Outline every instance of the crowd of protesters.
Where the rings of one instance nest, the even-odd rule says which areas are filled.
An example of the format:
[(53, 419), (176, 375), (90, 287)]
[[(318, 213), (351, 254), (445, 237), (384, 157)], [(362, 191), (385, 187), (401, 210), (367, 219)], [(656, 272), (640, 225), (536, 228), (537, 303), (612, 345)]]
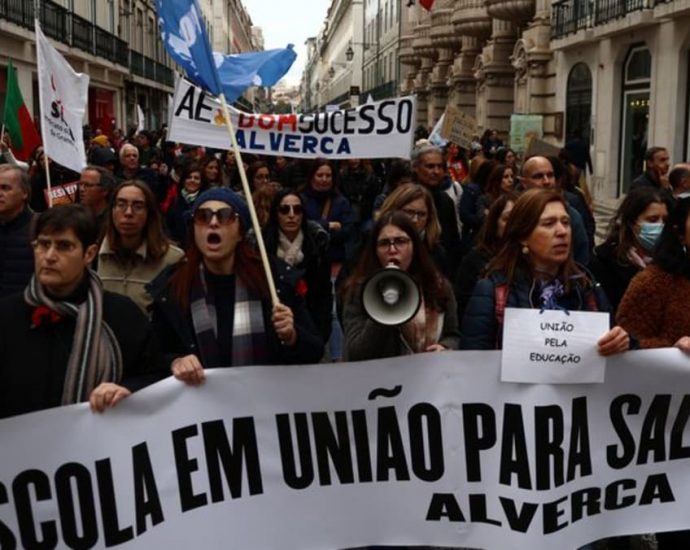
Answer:
[[(118, 130), (108, 137), (97, 131), (88, 142), (88, 166), (78, 175), (46, 161), (40, 147), (26, 167), (11, 161), (0, 168), (0, 418), (85, 400), (101, 412), (136, 390), (170, 374), (189, 384), (203, 384), (205, 369), (240, 365), (297, 364), (376, 358), (459, 349), (501, 349), (504, 307), (611, 312), (611, 328), (596, 344), (602, 356), (633, 349), (675, 346), (690, 354), (690, 320), (683, 297), (690, 296), (690, 164), (670, 168), (667, 150), (658, 146), (648, 150), (645, 170), (622, 200), (604, 241), (595, 247), (595, 224), (585, 171), (592, 163), (577, 146), (567, 147), (556, 157), (520, 158), (489, 130), (466, 150), (452, 143), (443, 150), (419, 136), (410, 160), (301, 160), (243, 155), (242, 159), (280, 301), (272, 300), (234, 153), (167, 142), (164, 128), (158, 133), (143, 131), (126, 138)], [(361, 288), (374, 272), (393, 263), (419, 285), (422, 307), (402, 326), (380, 325), (368, 316)], [(54, 187), (77, 181), (78, 189), (66, 203), (49, 209), (48, 178)], [(659, 534), (659, 549), (687, 546), (690, 532)], [(631, 541), (619, 537), (609, 547), (627, 548)]]

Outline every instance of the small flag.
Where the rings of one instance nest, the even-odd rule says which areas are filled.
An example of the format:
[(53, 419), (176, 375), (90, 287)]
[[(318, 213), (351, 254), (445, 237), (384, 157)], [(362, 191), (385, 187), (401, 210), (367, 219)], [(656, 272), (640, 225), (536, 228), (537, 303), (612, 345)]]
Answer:
[(7, 69), (7, 85), (3, 119), (6, 133), (10, 136), (12, 153), (18, 160), (27, 161), (34, 150), (41, 142), (40, 137), (26, 106), (17, 81), (16, 71), (10, 60)]
[(45, 154), (61, 165), (80, 172), (86, 165), (86, 158), (83, 137), (82, 125), (88, 98), (89, 76), (80, 73), (76, 73), (65, 59), (50, 43), (42, 32), (37, 19), (35, 23), (37, 48), (41, 126)]

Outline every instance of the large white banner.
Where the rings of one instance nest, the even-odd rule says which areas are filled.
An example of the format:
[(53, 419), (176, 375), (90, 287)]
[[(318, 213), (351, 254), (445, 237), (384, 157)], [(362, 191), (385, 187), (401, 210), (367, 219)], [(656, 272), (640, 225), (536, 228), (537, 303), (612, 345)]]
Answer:
[[(391, 157), (410, 158), (413, 142), (415, 119), (415, 96), (410, 96), (369, 103), (355, 108), (324, 113), (300, 114), (293, 113), (280, 115), (244, 113), (231, 108), (231, 117), (240, 150), (247, 153), (302, 158), (386, 158)], [(173, 115), (169, 130), (169, 140), (220, 149), (230, 149), (230, 140), (220, 102), (187, 80), (180, 78), (177, 82), (173, 103)]]
[(499, 352), (444, 352), (352, 364), (222, 369), (209, 372), (206, 385), (193, 389), (171, 378), (136, 394), (103, 415), (92, 414), (83, 404), (0, 421), (0, 548), (67, 548), (331, 549), (369, 545), (440, 545), (498, 549), (573, 548), (608, 535), (690, 528), (690, 359), (675, 349), (634, 352), (608, 362), (605, 384), (534, 385), (499, 383)]
[(36, 34), (38, 74), (42, 138), (45, 153), (57, 163), (78, 172), (86, 166), (86, 159), (82, 126), (88, 98), (89, 76), (81, 73), (76, 73), (65, 59), (50, 43), (42, 32), (38, 20), (35, 24)]

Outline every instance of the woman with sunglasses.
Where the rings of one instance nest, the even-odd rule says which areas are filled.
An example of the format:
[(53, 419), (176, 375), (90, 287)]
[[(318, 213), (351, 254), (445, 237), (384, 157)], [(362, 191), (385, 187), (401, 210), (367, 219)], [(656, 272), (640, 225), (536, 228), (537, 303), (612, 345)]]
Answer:
[(272, 307), (264, 270), (257, 252), (244, 237), (250, 225), (249, 211), (242, 197), (227, 188), (215, 188), (202, 193), (193, 205), (193, 231), (185, 262), (163, 272), (152, 284), (151, 293), (154, 298), (153, 323), (161, 344), (165, 362), (175, 377), (191, 385), (205, 382), (204, 369), (230, 366), (319, 362), (323, 352), (323, 343), (312, 323), (300, 297), (282, 273), (276, 272), (277, 291), (281, 302)]
[[(436, 267), (427, 250), (421, 241), (416, 227), (407, 215), (398, 210), (379, 216), (353, 274), (343, 284), (342, 291), (344, 298), (343, 324), (345, 340), (345, 359), (350, 360), (363, 360), (397, 356), (406, 354), (457, 349), (459, 342), (459, 332), (456, 303), (450, 285)], [(390, 326), (377, 323), (367, 315), (362, 298), (362, 289), (365, 282), (373, 273), (391, 264), (407, 273), (414, 279), (421, 291), (422, 302), (413, 319), (400, 326)]]
[(324, 341), (328, 340), (331, 328), (332, 291), (330, 280), (330, 269), (325, 257), (329, 241), (328, 233), (317, 223), (306, 219), (302, 199), (297, 190), (285, 189), (278, 192), (271, 205), (268, 222), (263, 231), (267, 252), (283, 261), (296, 271), (295, 278), (303, 280), (304, 284), (300, 284), (304, 292), (307, 309), (312, 319), (319, 330)]
[(182, 250), (174, 245), (164, 234), (162, 226), (162, 218), (154, 195), (147, 184), (138, 180), (129, 180), (118, 185), (113, 192), (110, 207), (110, 214), (107, 218), (105, 233), (98, 255), (98, 273), (102, 280), (104, 289), (130, 297), (146, 314), (153, 300), (145, 288), (164, 268), (179, 261), (184, 254)]

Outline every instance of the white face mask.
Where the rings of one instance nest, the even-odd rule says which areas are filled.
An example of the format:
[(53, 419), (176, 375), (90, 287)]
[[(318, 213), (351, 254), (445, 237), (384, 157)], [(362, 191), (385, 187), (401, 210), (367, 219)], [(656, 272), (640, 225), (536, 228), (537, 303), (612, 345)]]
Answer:
[(690, 191), (686, 191), (676, 196), (677, 199), (682, 199), (690, 197)]

